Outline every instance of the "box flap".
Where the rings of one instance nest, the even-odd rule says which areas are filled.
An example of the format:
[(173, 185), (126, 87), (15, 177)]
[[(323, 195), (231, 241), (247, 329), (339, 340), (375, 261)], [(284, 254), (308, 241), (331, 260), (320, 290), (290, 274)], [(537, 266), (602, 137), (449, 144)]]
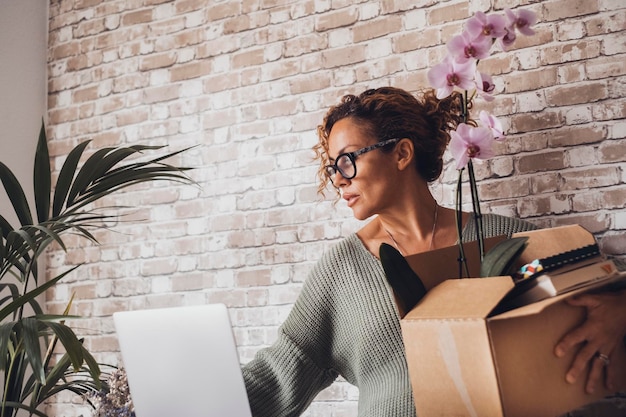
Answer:
[[(413, 270), (421, 279), (427, 291), (444, 281), (448, 279), (467, 277), (460, 274), (458, 261), (459, 255), (459, 249), (457, 245), (446, 247), (422, 253), (411, 255), (405, 257), (407, 261)], [(477, 241), (473, 241), (464, 244), (464, 252), (471, 278), (480, 276), (480, 266)], [(485, 240), (485, 251), (488, 252), (495, 244), (507, 238), (504, 236), (491, 237)]]
[(583, 287), (557, 296), (551, 297), (508, 311), (495, 315), (489, 319), (506, 319), (514, 317), (519, 317), (537, 314), (541, 312), (548, 307), (574, 295), (590, 291), (597, 290), (601, 288), (617, 284), (626, 285), (626, 271), (618, 275), (613, 279), (608, 282), (606, 281), (593, 282)]
[(521, 256), (519, 262), (521, 266), (534, 260), (548, 257), (596, 243), (594, 236), (580, 225), (568, 225), (551, 228), (522, 232), (513, 234), (514, 237), (523, 236), (529, 237), (528, 244)]
[(507, 292), (511, 290), (514, 286), (511, 276), (498, 277), (459, 279), (450, 279), (443, 282), (428, 292), (416, 307), (411, 310), (401, 321), (429, 318), (445, 319), (470, 318), (485, 318), (493, 309)]

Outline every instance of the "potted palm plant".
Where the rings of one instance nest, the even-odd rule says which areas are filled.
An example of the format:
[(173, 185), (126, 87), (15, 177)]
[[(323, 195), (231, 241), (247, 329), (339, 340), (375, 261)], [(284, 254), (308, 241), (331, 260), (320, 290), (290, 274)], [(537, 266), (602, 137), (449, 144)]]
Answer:
[(36, 298), (76, 269), (79, 265), (47, 280), (38, 274), (38, 260), (50, 243), (55, 243), (65, 250), (64, 237), (70, 233), (97, 243), (92, 230), (110, 228), (115, 215), (108, 214), (101, 208), (94, 208), (93, 203), (131, 185), (150, 181), (165, 180), (188, 184), (193, 182), (185, 173), (188, 168), (173, 166), (163, 161), (185, 150), (174, 152), (146, 160), (140, 160), (143, 153), (158, 150), (161, 146), (108, 147), (94, 151), (81, 165), (81, 159), (90, 141), (81, 142), (69, 153), (59, 173), (53, 190), (45, 128), (42, 122), (34, 163), (34, 217), (21, 184), (4, 163), (0, 162), (0, 179), (21, 225), (14, 227), (0, 213), (0, 383), (0, 417), (13, 417), (22, 409), (30, 415), (45, 416), (38, 408), (45, 401), (63, 390), (80, 395), (98, 392), (106, 381), (98, 363), (84, 346), (81, 339), (65, 322), (70, 316), (71, 299), (63, 314), (46, 314)]

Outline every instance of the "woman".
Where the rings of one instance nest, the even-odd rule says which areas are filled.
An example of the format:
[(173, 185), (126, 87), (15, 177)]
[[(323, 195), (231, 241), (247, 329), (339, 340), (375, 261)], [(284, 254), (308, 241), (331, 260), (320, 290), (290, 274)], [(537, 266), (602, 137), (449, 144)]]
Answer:
[[(449, 140), (448, 132), (462, 120), (454, 95), (439, 102), (432, 91), (427, 91), (420, 100), (400, 89), (387, 87), (366, 91), (358, 96), (346, 95), (338, 105), (331, 108), (318, 128), (319, 142), (315, 149), (320, 162), (320, 193), (331, 182), (359, 220), (372, 219), (361, 229), (328, 250), (312, 270), (292, 311), (279, 331), (277, 343), (259, 352), (243, 371), (253, 415), (271, 417), (300, 415), (320, 391), (330, 385), (339, 375), (359, 388), (358, 417), (415, 416), (415, 411), (397, 310), (378, 257), (380, 243), (391, 244), (404, 254), (413, 254), (456, 244), (457, 236), (454, 210), (438, 206), (427, 185), (441, 175), (443, 164), (442, 157)], [(507, 234), (534, 228), (530, 223), (490, 214), (484, 216), (484, 229), (488, 236)], [(463, 213), (463, 240), (472, 240), (477, 237), (468, 213)]]

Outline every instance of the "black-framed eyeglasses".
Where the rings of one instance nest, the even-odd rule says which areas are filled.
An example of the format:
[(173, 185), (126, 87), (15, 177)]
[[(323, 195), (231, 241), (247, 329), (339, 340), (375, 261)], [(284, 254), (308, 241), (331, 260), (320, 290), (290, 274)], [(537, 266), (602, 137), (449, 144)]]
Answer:
[(392, 139), (388, 139), (366, 147), (359, 149), (355, 151), (341, 154), (337, 157), (334, 164), (328, 165), (325, 168), (327, 176), (332, 180), (333, 176), (338, 172), (346, 179), (349, 180), (355, 177), (357, 172), (355, 161), (358, 156), (376, 149), (398, 142), (400, 138), (394, 138)]

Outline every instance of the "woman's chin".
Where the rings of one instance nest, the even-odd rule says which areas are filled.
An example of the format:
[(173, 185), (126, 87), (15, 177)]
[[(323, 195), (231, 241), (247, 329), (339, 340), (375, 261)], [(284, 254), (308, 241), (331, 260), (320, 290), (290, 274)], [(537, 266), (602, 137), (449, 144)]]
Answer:
[(352, 207), (353, 215), (353, 217), (357, 220), (362, 221), (367, 219), (371, 217), (373, 213), (368, 213), (364, 211), (360, 210), (356, 207)]

